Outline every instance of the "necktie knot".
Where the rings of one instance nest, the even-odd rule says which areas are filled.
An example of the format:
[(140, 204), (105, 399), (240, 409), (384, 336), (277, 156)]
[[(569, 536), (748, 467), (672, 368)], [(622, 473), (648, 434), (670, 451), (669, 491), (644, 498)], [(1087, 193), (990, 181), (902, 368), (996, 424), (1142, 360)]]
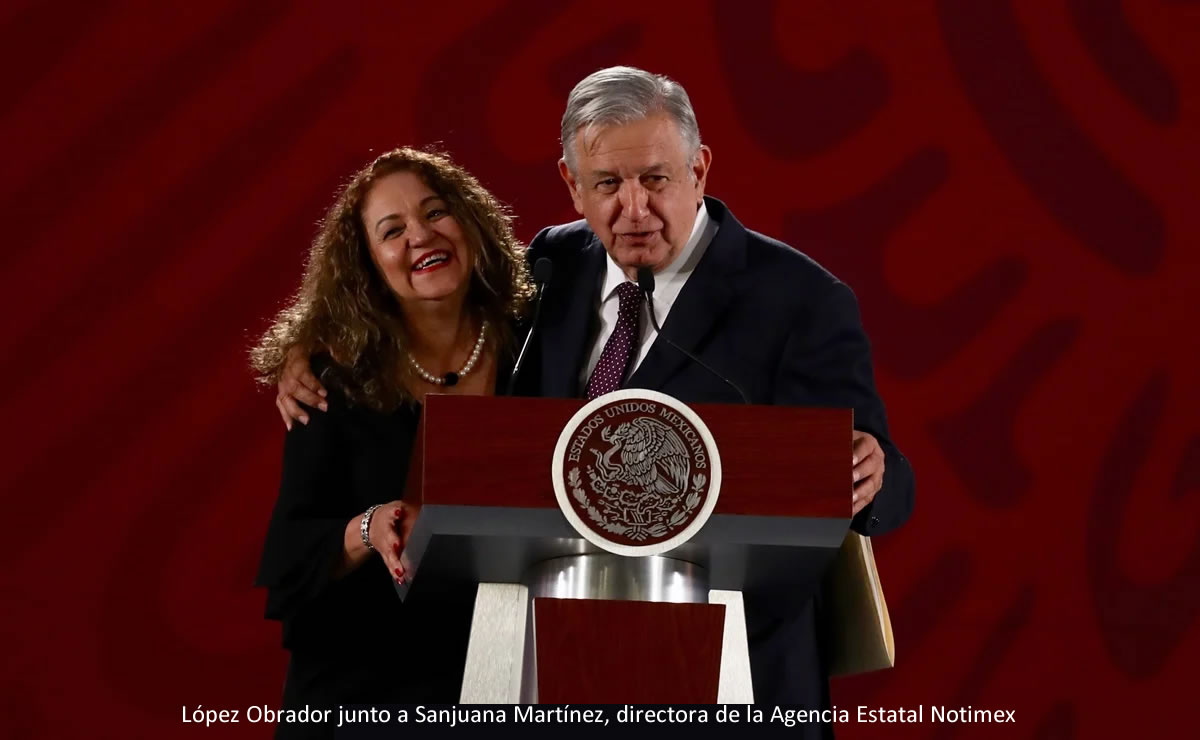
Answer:
[(615, 290), (619, 303), (619, 313), (636, 312), (640, 306), (641, 292), (638, 286), (631, 282), (622, 282)]

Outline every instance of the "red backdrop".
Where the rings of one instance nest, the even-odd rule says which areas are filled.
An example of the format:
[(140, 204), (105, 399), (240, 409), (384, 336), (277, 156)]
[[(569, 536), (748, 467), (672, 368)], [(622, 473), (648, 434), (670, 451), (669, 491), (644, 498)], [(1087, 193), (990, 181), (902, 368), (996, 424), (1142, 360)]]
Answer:
[[(5, 239), (2, 346), (5, 642), (0, 699), (0, 735), (158, 737), (181, 734), (181, 706), (236, 707), (277, 702), (285, 662), (276, 625), (262, 620), (263, 594), (250, 588), (277, 481), (283, 431), (270, 397), (252, 386), (245, 350), (297, 284), (307, 243), (340, 180), (373, 155), (396, 145), (441, 143), (519, 214), (519, 236), (575, 216), (555, 172), (558, 120), (570, 85), (597, 67), (625, 62), (674, 76), (688, 88), (715, 159), (709, 186), (747, 225), (804, 247), (856, 289), (877, 354), (877, 372), (897, 441), (911, 458), (919, 481), (918, 508), (908, 526), (876, 543), (898, 637), (896, 670), (834, 683), (837, 705), (1002, 707), (1018, 710), (1016, 727), (893, 726), (896, 737), (993, 734), (1039, 738), (1164, 733), (1192, 697), (1192, 668), (1200, 657), (1200, 447), (1196, 289), (1200, 281), (1200, 4), (1180, 0), (841, 2), (584, 3), (566, 2), (383, 3), (344, 9), (325, 2), (51, 3), (23, 0), (0, 9), (0, 132), (6, 145), (0, 200), (11, 235)], [(243, 724), (221, 734), (265, 737), (266, 728)], [(851, 724), (844, 737), (878, 734)]]

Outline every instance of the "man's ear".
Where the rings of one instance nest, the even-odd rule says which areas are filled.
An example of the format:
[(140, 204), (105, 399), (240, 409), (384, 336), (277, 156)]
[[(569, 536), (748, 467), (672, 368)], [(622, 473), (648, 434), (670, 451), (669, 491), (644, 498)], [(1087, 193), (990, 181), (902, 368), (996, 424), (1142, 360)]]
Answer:
[(702, 145), (697, 151), (692, 163), (692, 173), (696, 184), (697, 194), (697, 203), (702, 202), (705, 190), (706, 183), (706, 179), (712, 160), (712, 153), (709, 147)]
[(575, 176), (571, 172), (565, 158), (558, 161), (559, 172), (570, 193), (576, 210), (580, 215), (584, 215), (582, 199)]

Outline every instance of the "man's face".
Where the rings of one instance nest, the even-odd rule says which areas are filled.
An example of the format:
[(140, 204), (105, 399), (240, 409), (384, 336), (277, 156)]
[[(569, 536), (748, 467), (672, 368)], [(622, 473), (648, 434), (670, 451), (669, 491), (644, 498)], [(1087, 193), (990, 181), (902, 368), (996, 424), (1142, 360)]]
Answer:
[(678, 256), (690, 236), (704, 192), (706, 175), (711, 161), (711, 152), (703, 145), (691, 160), (677, 125), (668, 114), (660, 113), (629, 124), (599, 128), (586, 137), (581, 129), (575, 141), (576, 171), (573, 175), (563, 159), (559, 163), (560, 172), (571, 193), (575, 207), (599, 237), (608, 253), (632, 280), (640, 266), (648, 266), (656, 270), (666, 267)]

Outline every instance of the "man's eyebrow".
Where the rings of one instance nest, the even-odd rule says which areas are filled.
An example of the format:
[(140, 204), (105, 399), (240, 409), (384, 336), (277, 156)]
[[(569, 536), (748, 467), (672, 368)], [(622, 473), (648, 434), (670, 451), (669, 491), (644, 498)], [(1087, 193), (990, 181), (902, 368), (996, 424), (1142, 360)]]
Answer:
[[(661, 161), (652, 164), (644, 168), (639, 171), (639, 176), (663, 170), (669, 169), (669, 162)], [(602, 179), (613, 177), (620, 179), (621, 176), (617, 173), (604, 170), (595, 170), (591, 173), (593, 178)]]

